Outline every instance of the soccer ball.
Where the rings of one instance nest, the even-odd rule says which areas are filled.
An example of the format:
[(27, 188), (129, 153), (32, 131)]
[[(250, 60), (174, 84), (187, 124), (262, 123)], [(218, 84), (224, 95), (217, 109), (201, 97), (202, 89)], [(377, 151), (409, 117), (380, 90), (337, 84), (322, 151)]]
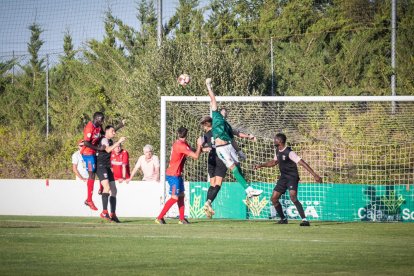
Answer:
[(190, 79), (191, 80), (189, 75), (187, 74), (182, 74), (178, 77), (177, 81), (180, 85), (184, 87), (190, 83)]

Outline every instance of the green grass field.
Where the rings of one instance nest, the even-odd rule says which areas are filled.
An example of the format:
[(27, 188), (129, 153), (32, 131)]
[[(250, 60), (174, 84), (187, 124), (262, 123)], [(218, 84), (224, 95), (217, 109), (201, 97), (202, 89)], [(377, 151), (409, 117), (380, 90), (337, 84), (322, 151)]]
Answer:
[(313, 222), (311, 227), (299, 227), (297, 220), (287, 225), (277, 225), (269, 221), (194, 220), (191, 225), (178, 225), (176, 220), (167, 220), (168, 225), (157, 225), (149, 219), (124, 218), (121, 224), (104, 223), (97, 218), (0, 216), (0, 275), (54, 275), (65, 274), (98, 275), (105, 274), (144, 275), (254, 275), (319, 274), (412, 275), (414, 271), (413, 261), (414, 255), (414, 224), (406, 223), (355, 223)]

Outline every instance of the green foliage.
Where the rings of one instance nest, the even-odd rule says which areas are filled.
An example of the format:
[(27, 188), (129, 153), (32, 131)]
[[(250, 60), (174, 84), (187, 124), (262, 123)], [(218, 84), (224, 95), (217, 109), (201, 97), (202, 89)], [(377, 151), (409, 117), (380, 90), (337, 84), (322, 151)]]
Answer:
[(154, 6), (154, 1), (142, 0), (140, 1), (138, 8), (138, 12), (137, 19), (138, 19), (141, 26), (140, 33), (141, 31), (141, 37), (144, 39), (148, 39), (152, 37), (155, 37), (156, 33), (157, 23), (157, 17)]
[(67, 140), (63, 140), (61, 136), (56, 134), (52, 135), (46, 140), (44, 135), (39, 135), (37, 129), (13, 131), (5, 126), (0, 129), (0, 138), (7, 142), (7, 147), (3, 147), (0, 151), (0, 176), (3, 178), (7, 177), (20, 178), (63, 178), (67, 176), (71, 169), (71, 156), (76, 146), (75, 142), (71, 143)]
[[(63, 42), (64, 54), (53, 62), (49, 74), (49, 105), (51, 128), (49, 139), (45, 140), (46, 111), (45, 102), (45, 59), (38, 54), (44, 42), (41, 38), (42, 29), (36, 22), (30, 26), (31, 36), (28, 45), (31, 60), (26, 64), (20, 64), (23, 71), (15, 75), (13, 83), (9, 70), (16, 62), (12, 60), (0, 63), (0, 120), (5, 126), (1, 132), (3, 137), (15, 137), (13, 145), (18, 157), (12, 170), (2, 170), (1, 177), (41, 177), (45, 175), (59, 175), (63, 177), (72, 177), (67, 167), (73, 143), (81, 134), (84, 126), (96, 110), (105, 112), (107, 124), (117, 124), (122, 119), (127, 119), (127, 126), (120, 132), (129, 138), (125, 146), (133, 158), (140, 156), (143, 145), (150, 143), (159, 151), (159, 101), (161, 95), (205, 95), (205, 77), (213, 77), (217, 95), (245, 96), (270, 94), (272, 81), (270, 40), (273, 44), (275, 95), (389, 95), (391, 70), (390, 63), (390, 4), (384, 1), (296, 0), (285, 1), (271, 0), (213, 0), (204, 8), (199, 8), (199, 0), (179, 0), (176, 11), (164, 27), (165, 34), (162, 46), (158, 48), (156, 44), (156, 16), (153, 1), (142, 0), (137, 3), (137, 18), (140, 24), (140, 29), (128, 25), (107, 10), (104, 20), (105, 35), (102, 41), (89, 40), (86, 48), (74, 50), (71, 34), (66, 30)], [(414, 67), (414, 6), (408, 1), (398, 1), (397, 94), (414, 95), (414, 84), (412, 74)], [(363, 139), (357, 127), (333, 111), (332, 120), (324, 130), (333, 134), (353, 133), (353, 138)], [(380, 118), (374, 123), (365, 120), (360, 114), (363, 127), (384, 129), (388, 118)], [(178, 86), (175, 79), (183, 72), (192, 76), (192, 84), (185, 88)], [(303, 133), (314, 141), (320, 131), (320, 122), (311, 122), (312, 129)], [(42, 155), (43, 160), (51, 160), (49, 165), (42, 168), (43, 163), (34, 161)], [(384, 130), (385, 135), (390, 134), (397, 139), (404, 134)], [(2, 158), (11, 158), (7, 153), (2, 153)], [(345, 140), (352, 137), (338, 137)]]
[(64, 37), (64, 41), (63, 48), (65, 55), (63, 58), (63, 61), (72, 60), (74, 59), (75, 55), (74, 47), (72, 41), (72, 37), (69, 32), (70, 31), (66, 31)]
[(165, 34), (167, 35), (174, 34), (178, 39), (191, 38), (199, 38), (202, 36), (203, 20), (203, 15), (202, 11), (198, 8), (199, 0), (179, 0), (179, 4), (177, 8), (176, 13), (170, 19), (165, 27)]
[(31, 56), (30, 63), (31, 74), (33, 75), (33, 78), (35, 78), (37, 73), (39, 73), (44, 70), (44, 58), (39, 59), (39, 51), (44, 42), (40, 38), (40, 36), (43, 31), (38, 23), (34, 23), (29, 26), (29, 30), (31, 31), (31, 35), (30, 40), (28, 44), (28, 51)]

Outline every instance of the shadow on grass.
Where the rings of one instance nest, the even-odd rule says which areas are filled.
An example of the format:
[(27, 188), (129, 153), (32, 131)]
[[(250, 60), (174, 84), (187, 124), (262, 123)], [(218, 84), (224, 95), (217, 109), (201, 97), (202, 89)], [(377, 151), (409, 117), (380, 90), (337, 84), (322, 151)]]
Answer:
[(0, 226), (0, 228), (9, 229), (17, 229), (32, 228), (43, 228), (39, 226)]

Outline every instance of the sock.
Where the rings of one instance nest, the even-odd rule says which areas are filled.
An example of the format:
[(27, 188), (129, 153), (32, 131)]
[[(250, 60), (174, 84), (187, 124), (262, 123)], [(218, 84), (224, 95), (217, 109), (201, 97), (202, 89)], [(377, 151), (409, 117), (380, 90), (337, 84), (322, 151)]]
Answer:
[(301, 218), (306, 220), (306, 217), (304, 212), (303, 207), (299, 200), (296, 201), (292, 203), (296, 204), (295, 205), (301, 217)]
[(172, 198), (170, 198), (165, 204), (161, 212), (157, 218), (158, 219), (162, 219), (169, 210), (169, 209), (178, 201)]
[(179, 197), (178, 200), (179, 214), (179, 218), (180, 220), (184, 220), (184, 213), (185, 209), (184, 202), (184, 197)]
[(210, 186), (207, 192), (207, 200), (208, 200), (212, 201), (213, 193), (215, 187), (211, 186)]
[(107, 211), (108, 203), (108, 201), (109, 193), (102, 193), (102, 200), (103, 210), (106, 211)]
[(248, 186), (249, 188), (249, 185), (242, 175), (238, 167), (239, 166), (234, 166), (234, 168), (232, 170), (233, 175), (235, 178), (244, 188), (245, 190)]
[(281, 219), (285, 219), (285, 216), (283, 212), (283, 209), (280, 203), (276, 206), (275, 207), (275, 208), (277, 212)]
[(116, 211), (116, 204), (117, 202), (116, 197), (112, 196), (110, 196), (109, 199), (111, 207), (111, 213), (115, 213)]
[(95, 180), (93, 179), (88, 179), (87, 182), (87, 200), (88, 202), (92, 201), (92, 196), (94, 185)]
[(213, 190), (212, 195), (211, 201), (212, 203), (215, 199), (217, 195), (221, 188), (221, 187), (220, 185), (216, 185)]

